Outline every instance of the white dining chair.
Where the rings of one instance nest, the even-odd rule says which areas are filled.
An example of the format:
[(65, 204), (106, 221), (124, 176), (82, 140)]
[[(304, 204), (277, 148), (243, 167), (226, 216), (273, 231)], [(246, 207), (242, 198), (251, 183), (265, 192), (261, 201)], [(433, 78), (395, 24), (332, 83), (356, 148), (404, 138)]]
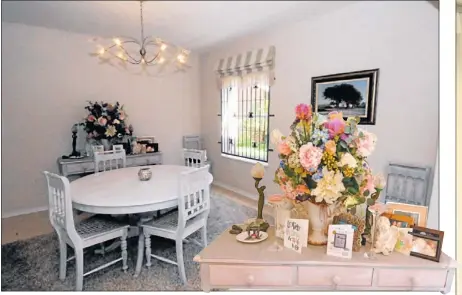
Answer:
[(189, 149), (183, 149), (182, 154), (183, 161), (185, 166), (192, 167), (201, 167), (205, 165), (205, 151), (203, 150)]
[(126, 155), (125, 150), (115, 150), (99, 152), (94, 152), (95, 172), (97, 174), (109, 170), (117, 169), (126, 167)]
[[(83, 288), (83, 278), (88, 275), (121, 261), (123, 265), (122, 269), (125, 271), (128, 269), (127, 262), (127, 245), (128, 225), (124, 225), (110, 220), (102, 219), (96, 216), (85, 219), (75, 225), (74, 221), (71, 198), (70, 186), (67, 178), (45, 171), (46, 180), (47, 178), (49, 206), (49, 219), (58, 236), (60, 249), (59, 279), (64, 280), (66, 276), (66, 272), (67, 262), (73, 259), (76, 259), (76, 290), (80, 292)], [(94, 269), (86, 273), (83, 273), (84, 266), (83, 261), (84, 249), (119, 237), (121, 241), (121, 257)], [(75, 256), (67, 258), (67, 245), (74, 247)]]
[[(183, 172), (180, 177), (179, 190), (178, 211), (174, 211), (158, 219), (154, 220), (142, 225), (143, 232), (145, 236), (145, 253), (147, 262), (146, 267), (151, 267), (151, 256), (162, 261), (173, 264), (178, 266), (180, 276), (185, 285), (187, 282), (183, 254), (183, 242), (188, 236), (201, 229), (202, 244), (195, 240), (192, 241), (204, 247), (207, 247), (207, 220), (210, 208), (210, 203), (209, 176), (208, 167), (205, 166), (200, 168), (189, 171)], [(177, 260), (176, 262), (160, 256), (151, 253), (151, 236), (157, 236), (176, 241), (176, 247)]]
[(115, 144), (117, 145), (113, 145), (113, 151), (120, 152), (125, 151), (125, 150), (122, 144)]
[(97, 152), (104, 152), (104, 146), (102, 145), (93, 145), (92, 148), (94, 153)]

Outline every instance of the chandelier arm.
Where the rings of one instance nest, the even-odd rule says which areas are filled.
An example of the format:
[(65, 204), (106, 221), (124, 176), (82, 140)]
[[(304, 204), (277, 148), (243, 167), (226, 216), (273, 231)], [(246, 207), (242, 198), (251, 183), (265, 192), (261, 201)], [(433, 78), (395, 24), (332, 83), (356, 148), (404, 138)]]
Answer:
[(160, 54), (160, 52), (156, 52), (158, 53), (150, 60), (145, 62), (148, 64), (152, 63), (153, 61), (157, 59)]
[(129, 54), (126, 49), (122, 46), (120, 46), (120, 47), (126, 55), (127, 56), (135, 62), (137, 63), (135, 64), (139, 64), (141, 61), (141, 59), (139, 60), (136, 59)]
[(130, 56), (133, 60), (133, 62), (129, 60), (125, 60), (116, 55), (110, 51), (107, 51), (111, 56), (116, 58), (124, 62), (126, 62), (126, 61), (132, 64), (136, 65), (140, 64), (141, 61), (139, 61), (135, 59)]

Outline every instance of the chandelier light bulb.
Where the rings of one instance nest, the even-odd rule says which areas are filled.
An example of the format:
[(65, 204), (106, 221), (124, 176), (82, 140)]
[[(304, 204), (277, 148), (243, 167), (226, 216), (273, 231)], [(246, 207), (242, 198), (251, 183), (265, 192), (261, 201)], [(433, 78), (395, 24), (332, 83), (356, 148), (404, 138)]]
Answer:
[(97, 52), (101, 55), (103, 55), (104, 54), (106, 50), (103, 48), (102, 48)]
[(160, 57), (158, 61), (159, 64), (161, 64), (166, 60), (162, 57)]
[(167, 47), (167, 45), (166, 44), (162, 44), (160, 47), (160, 50), (164, 51)]
[(185, 56), (183, 54), (179, 54), (177, 58), (180, 63), (184, 63), (185, 61)]
[(121, 40), (117, 38), (116, 38), (113, 40), (114, 42), (117, 46), (121, 46)]
[(122, 60), (125, 60), (126, 59), (123, 53), (121, 52), (120, 51), (117, 55), (118, 58)]

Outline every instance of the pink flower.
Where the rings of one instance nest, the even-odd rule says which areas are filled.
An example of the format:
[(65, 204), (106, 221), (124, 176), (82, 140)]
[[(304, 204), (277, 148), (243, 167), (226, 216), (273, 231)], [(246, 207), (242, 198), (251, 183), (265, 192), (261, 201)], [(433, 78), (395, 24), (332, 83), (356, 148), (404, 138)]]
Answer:
[(290, 182), (286, 183), (288, 184), (284, 184), (280, 186), (283, 191), (284, 192), (286, 197), (290, 199), (295, 200), (297, 195), (297, 194)]
[(283, 141), (279, 143), (277, 147), (280, 154), (287, 156), (292, 152), (290, 146), (284, 141)]
[(88, 139), (90, 139), (94, 137), (94, 134), (92, 133), (88, 133), (87, 136)]
[(387, 205), (382, 203), (376, 202), (375, 204), (368, 207), (368, 209), (371, 213), (375, 214), (377, 212), (379, 215), (383, 213), (387, 210)]
[(301, 120), (310, 120), (312, 116), (312, 112), (311, 105), (302, 104), (298, 104), (295, 109), (296, 115), (297, 118)]
[(90, 114), (87, 118), (87, 121), (92, 122), (94, 122), (96, 120), (95, 116), (91, 115)]
[(360, 189), (362, 195), (367, 189), (369, 192), (369, 196), (376, 192), (374, 180), (375, 180), (373, 176), (371, 174), (367, 174), (365, 178), (366, 182), (365, 186)]
[(99, 136), (98, 132), (94, 131), (93, 132), (93, 137), (95, 137)]
[(300, 153), (299, 155), (301, 164), (307, 171), (312, 172), (316, 171), (321, 161), (322, 155), (322, 149), (315, 146), (310, 142), (300, 147)]
[(107, 122), (107, 119), (103, 117), (99, 117), (98, 120), (98, 124), (102, 126), (105, 126)]
[(334, 117), (328, 121), (324, 123), (325, 128), (327, 128), (329, 133), (329, 137), (332, 138), (336, 137), (335, 136), (343, 134), (345, 129), (346, 123), (343, 119), (336, 116)]
[(372, 153), (375, 148), (377, 138), (375, 134), (368, 132), (364, 130), (361, 130), (358, 132), (363, 134), (362, 138), (360, 135), (355, 141), (356, 145), (358, 154), (363, 157), (367, 157)]
[(126, 115), (125, 114), (123, 110), (122, 109), (119, 113), (119, 116), (118, 116), (120, 120), (124, 120)]

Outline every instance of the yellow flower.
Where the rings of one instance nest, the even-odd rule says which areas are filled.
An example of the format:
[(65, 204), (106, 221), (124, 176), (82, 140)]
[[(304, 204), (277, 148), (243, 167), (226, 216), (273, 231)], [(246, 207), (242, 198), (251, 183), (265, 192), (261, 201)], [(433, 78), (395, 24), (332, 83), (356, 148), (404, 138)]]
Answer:
[(111, 125), (106, 129), (105, 135), (109, 137), (113, 137), (116, 133), (117, 132), (115, 126)]
[(312, 192), (315, 197), (315, 202), (321, 202), (324, 200), (328, 204), (333, 204), (341, 195), (345, 188), (342, 182), (343, 176), (341, 172), (329, 171), (325, 166), (322, 171), (323, 177), (318, 181), (317, 186)]
[(334, 141), (332, 140), (328, 140), (330, 141), (327, 141), (325, 145), (325, 149), (328, 153), (333, 154), (335, 154), (336, 150), (336, 145)]

